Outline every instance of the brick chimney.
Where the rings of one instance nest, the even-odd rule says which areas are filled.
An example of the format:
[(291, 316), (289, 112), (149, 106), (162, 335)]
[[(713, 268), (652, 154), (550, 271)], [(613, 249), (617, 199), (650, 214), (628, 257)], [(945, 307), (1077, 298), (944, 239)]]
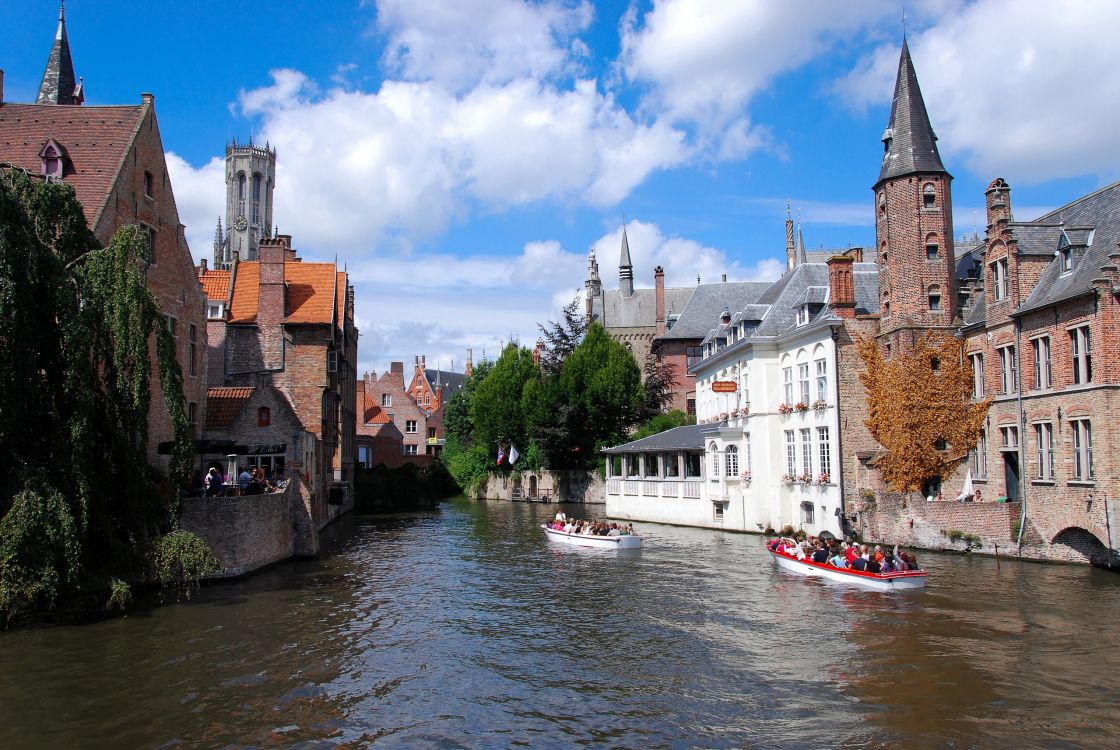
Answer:
[(838, 317), (848, 319), (855, 317), (854, 267), (855, 258), (851, 255), (844, 254), (831, 257), (827, 262), (829, 274), (830, 300), (829, 307)]
[(203, 257), (200, 261), (198, 269), (198, 275), (201, 276), (207, 271), (207, 259)]
[(390, 373), (395, 374), (399, 374), (403, 375), (403, 362), (390, 362)]
[(665, 296), (664, 273), (662, 266), (657, 266), (654, 271), (655, 291), (655, 311), (656, 335), (660, 336), (668, 331), (665, 310)]
[(1001, 227), (1011, 220), (1010, 187), (1003, 178), (995, 178), (990, 184), (987, 190), (985, 191), (988, 227), (990, 232), (997, 227)]
[(465, 368), (465, 374), (468, 378), (472, 375), (473, 371), (473, 349), (467, 349), (467, 356)]
[(285, 248), (280, 241), (270, 238), (261, 238), (259, 246), (259, 291), (257, 321), (260, 327), (282, 325), (285, 317), (285, 287), (284, 282)]
[(295, 262), (301, 260), (296, 256), (296, 252), (292, 246), (292, 236), (287, 234), (278, 234), (276, 237), (276, 241), (280, 242), (285, 251), (285, 259), (290, 262)]

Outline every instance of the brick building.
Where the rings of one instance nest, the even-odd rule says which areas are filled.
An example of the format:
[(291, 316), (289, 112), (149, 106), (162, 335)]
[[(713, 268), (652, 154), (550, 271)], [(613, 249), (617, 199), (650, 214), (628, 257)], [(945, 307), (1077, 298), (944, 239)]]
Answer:
[[(203, 294), (179, 218), (168, 172), (152, 95), (144, 92), (138, 105), (83, 107), (84, 83), (75, 79), (64, 14), (60, 9), (56, 34), (35, 104), (4, 102), (3, 75), (0, 70), (0, 162), (71, 185), (95, 236), (104, 246), (124, 226), (139, 225), (151, 242), (147, 284), (163, 310), (176, 341), (177, 357), (182, 370), (188, 419), (199, 429), (206, 410), (207, 336)], [(159, 384), (153, 353), (148, 457), (153, 466), (166, 470), (167, 458), (158, 454), (158, 445), (173, 438), (171, 423)]]
[(287, 235), (260, 239), (258, 261), (241, 261), (235, 250), (229, 270), (212, 270), (201, 264), (197, 272), (207, 292), (210, 365), (207, 376), (213, 389), (255, 389), (247, 422), (241, 422), (244, 432), (207, 433), (207, 438), (230, 438), (249, 447), (246, 459), (259, 465), (283, 466), (287, 474), (302, 479), (313, 522), (321, 526), (352, 505), (356, 426), (355, 390), (357, 347), (357, 331), (354, 324), (354, 294), (346, 273), (334, 263), (302, 262)]

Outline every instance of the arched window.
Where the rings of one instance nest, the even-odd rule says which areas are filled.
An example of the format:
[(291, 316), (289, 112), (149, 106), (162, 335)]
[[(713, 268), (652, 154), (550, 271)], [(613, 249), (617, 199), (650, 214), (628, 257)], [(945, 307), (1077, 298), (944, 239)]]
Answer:
[(886, 210), (886, 200), (885, 191), (879, 193), (878, 200), (878, 206), (880, 214), (885, 214)]
[(939, 243), (937, 235), (930, 233), (925, 240), (925, 248), (927, 260), (937, 260), (939, 257)]
[(254, 201), (259, 201), (261, 196), (261, 189), (262, 179), (260, 174), (256, 173), (253, 177), (252, 196)]
[(726, 456), (726, 463), (727, 477), (734, 478), (738, 476), (739, 472), (739, 454), (737, 446), (732, 445), (727, 447)]
[(245, 200), (246, 182), (246, 178), (244, 173), (239, 173), (238, 178), (238, 200)]
[(809, 501), (801, 502), (802, 524), (811, 525), (815, 524), (815, 512), (813, 503)]
[(271, 422), (270, 408), (266, 406), (261, 406), (258, 410), (258, 426), (262, 427), (266, 427), (270, 426)]
[(931, 183), (927, 183), (923, 189), (923, 208), (929, 209), (936, 208), (936, 191), (934, 185)]
[(718, 478), (720, 475), (720, 459), (717, 445), (714, 441), (709, 444), (709, 452), (711, 456), (711, 461), (712, 479)]
[(928, 293), (929, 309), (932, 311), (937, 312), (941, 311), (941, 291), (939, 285), (930, 285)]

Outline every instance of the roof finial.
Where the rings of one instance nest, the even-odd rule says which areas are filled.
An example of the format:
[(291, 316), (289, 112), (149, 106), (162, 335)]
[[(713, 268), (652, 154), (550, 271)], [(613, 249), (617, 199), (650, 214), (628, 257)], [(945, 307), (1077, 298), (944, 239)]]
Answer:
[(906, 6), (905, 1), (902, 4), (902, 15), (901, 19), (903, 40), (906, 41), (907, 29)]

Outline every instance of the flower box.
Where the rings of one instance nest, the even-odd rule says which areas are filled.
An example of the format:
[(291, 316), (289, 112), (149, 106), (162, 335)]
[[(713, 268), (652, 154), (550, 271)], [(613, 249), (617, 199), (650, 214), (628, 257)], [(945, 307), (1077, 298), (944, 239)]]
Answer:
[(798, 402), (794, 407), (798, 412), (804, 412), (808, 411), (809, 407), (806, 403), (802, 402)]
[(812, 408), (818, 411), (826, 409), (828, 405), (824, 399), (818, 399), (812, 403)]
[(778, 410), (779, 414), (786, 415), (790, 414), (794, 411), (794, 407), (787, 403), (783, 403), (778, 406)]

